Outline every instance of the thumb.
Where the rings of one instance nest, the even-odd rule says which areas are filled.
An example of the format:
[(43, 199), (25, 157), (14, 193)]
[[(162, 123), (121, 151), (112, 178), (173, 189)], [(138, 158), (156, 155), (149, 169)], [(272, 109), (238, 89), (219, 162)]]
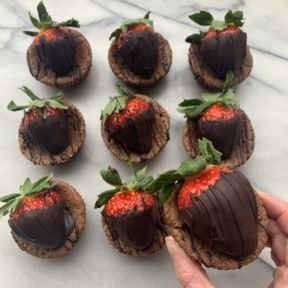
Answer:
[(210, 288), (214, 287), (210, 281), (205, 271), (198, 262), (188, 257), (178, 245), (175, 241), (173, 237), (169, 236), (165, 239), (168, 251), (173, 261), (177, 279), (184, 288)]

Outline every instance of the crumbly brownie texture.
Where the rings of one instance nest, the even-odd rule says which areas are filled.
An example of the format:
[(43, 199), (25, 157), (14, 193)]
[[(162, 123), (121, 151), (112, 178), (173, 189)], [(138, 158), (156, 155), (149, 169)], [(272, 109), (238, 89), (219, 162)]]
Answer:
[(71, 34), (76, 42), (75, 66), (67, 75), (63, 76), (57, 76), (52, 70), (45, 66), (45, 64), (40, 62), (36, 51), (35, 44), (32, 42), (27, 51), (26, 57), (30, 72), (34, 78), (47, 85), (51, 86), (55, 86), (63, 88), (74, 86), (80, 82), (85, 79), (89, 72), (92, 65), (92, 53), (90, 45), (86, 38), (79, 32), (75, 30), (70, 29)]
[(64, 151), (57, 155), (52, 155), (38, 147), (35, 146), (30, 143), (25, 134), (24, 123), (23, 118), (20, 125), (19, 132), (19, 141), (20, 149), (23, 155), (29, 160), (36, 164), (45, 166), (65, 163), (73, 158), (79, 153), (83, 146), (85, 141), (86, 133), (86, 128), (84, 119), (82, 115), (76, 107), (72, 105), (65, 101), (65, 103), (69, 108), (66, 113), (67, 113), (68, 119), (70, 143)]
[[(240, 110), (241, 116), (243, 123), (243, 128), (241, 132), (241, 136), (240, 143), (236, 147), (233, 152), (229, 158), (221, 162), (228, 166), (233, 168), (238, 167), (244, 164), (251, 156), (254, 150), (255, 142), (255, 137), (253, 128), (251, 122), (243, 110)], [(186, 123), (183, 130), (183, 143), (186, 150), (191, 157), (194, 158), (199, 154), (198, 139), (201, 138), (200, 132), (197, 128), (197, 120), (187, 119)]]
[(149, 152), (141, 154), (137, 154), (133, 152), (126, 151), (117, 143), (109, 136), (107, 129), (106, 130), (102, 120), (101, 129), (102, 137), (106, 145), (113, 155), (119, 159), (119, 160), (126, 161), (130, 160), (131, 162), (136, 163), (143, 162), (152, 159), (158, 155), (168, 142), (169, 138), (170, 118), (166, 110), (155, 101), (146, 96), (142, 95), (135, 95), (146, 102), (151, 104), (155, 112), (155, 116), (156, 120), (153, 126), (153, 139), (152, 148)]
[[(121, 239), (117, 238), (117, 236), (114, 231), (113, 233), (113, 228), (109, 227), (108, 223), (106, 222), (104, 217), (102, 215), (102, 224), (105, 235), (110, 245), (114, 247), (122, 253), (127, 254), (134, 256), (147, 256), (152, 255), (158, 251), (162, 249), (165, 244), (165, 235), (164, 228), (162, 227), (158, 227), (155, 236), (153, 243), (150, 246), (143, 250), (138, 250), (133, 248), (129, 246), (123, 241)], [(159, 209), (160, 217), (161, 220), (163, 217), (161, 214), (163, 209)]]
[[(220, 90), (222, 90), (224, 85), (224, 80), (215, 77), (214, 73), (208, 68), (202, 57), (200, 53), (200, 44), (195, 43), (190, 46), (188, 55), (190, 67), (193, 73), (196, 80), (202, 85), (209, 88)], [(250, 74), (253, 67), (253, 59), (248, 46), (247, 47), (246, 56), (241, 67), (240, 74), (236, 75), (232, 83), (234, 85), (238, 84), (247, 78)]]
[(11, 231), (13, 237), (20, 249), (34, 256), (45, 259), (61, 257), (71, 250), (78, 241), (83, 232), (85, 226), (86, 218), (86, 211), (85, 204), (81, 196), (73, 187), (66, 183), (61, 181), (57, 181), (57, 185), (52, 188), (60, 194), (63, 200), (71, 214), (73, 218), (75, 226), (73, 230), (65, 242), (61, 246), (56, 249), (48, 250), (38, 247), (28, 242)]
[(163, 38), (160, 34), (156, 33), (159, 38), (159, 52), (158, 63), (155, 70), (153, 74), (149, 79), (145, 79), (133, 73), (127, 66), (120, 55), (118, 51), (117, 45), (115, 41), (111, 43), (108, 55), (109, 64), (111, 69), (116, 76), (117, 77), (126, 84), (131, 86), (138, 87), (148, 87), (156, 85), (169, 71), (172, 63), (172, 51), (169, 44), (167, 40)]
[(268, 240), (267, 231), (268, 223), (269, 221), (264, 207), (259, 195), (255, 192), (256, 196), (258, 215), (258, 223), (257, 227), (258, 239), (258, 244), (254, 253), (249, 255), (245, 258), (237, 261), (210, 248), (195, 237), (190, 237), (185, 224), (182, 220), (178, 212), (177, 203), (177, 196), (178, 192), (181, 187), (181, 184), (177, 184), (174, 189), (170, 198), (163, 206), (163, 218), (164, 224), (167, 234), (173, 236), (179, 245), (185, 252), (188, 255), (194, 259), (203, 263), (206, 267), (210, 267), (221, 270), (231, 270), (238, 269), (254, 261), (259, 255), (265, 246)]

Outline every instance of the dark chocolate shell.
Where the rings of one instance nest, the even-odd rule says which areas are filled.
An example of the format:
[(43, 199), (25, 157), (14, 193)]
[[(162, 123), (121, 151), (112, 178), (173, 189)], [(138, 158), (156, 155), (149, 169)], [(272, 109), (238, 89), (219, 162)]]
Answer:
[[(267, 230), (269, 221), (263, 204), (258, 194), (254, 191), (256, 197), (257, 213), (257, 240), (256, 247), (253, 252), (241, 258), (232, 257), (227, 255), (227, 251), (223, 249), (225, 253), (220, 252), (212, 248), (208, 238), (204, 243), (194, 234), (189, 232), (190, 230), (180, 215), (178, 208), (177, 199), (178, 193), (183, 183), (178, 183), (175, 187), (169, 199), (163, 206), (163, 219), (167, 234), (172, 236), (187, 255), (209, 267), (221, 270), (229, 270), (238, 269), (256, 260), (266, 245), (268, 240)], [(225, 235), (230, 231), (235, 231), (235, 227), (225, 227), (236, 221), (232, 218), (223, 220), (227, 216), (221, 211), (226, 210), (233, 209), (233, 214), (236, 214), (237, 220), (244, 211), (249, 210), (250, 220), (254, 222), (255, 216), (253, 215), (255, 206), (255, 199), (250, 202), (253, 198), (250, 190), (249, 195), (249, 199), (244, 190), (236, 195), (237, 200), (231, 200), (239, 202), (236, 206), (242, 206), (234, 211), (236, 203), (232, 204), (223, 198), (224, 193), (216, 191), (208, 205), (211, 211), (205, 210), (208, 213), (214, 213), (216, 209), (213, 203), (218, 206), (219, 212), (210, 223), (207, 223), (208, 214), (205, 217), (205, 222), (210, 230), (204, 231), (204, 233), (210, 232), (209, 235), (216, 235), (217, 232), (221, 236), (224, 231)], [(246, 250), (246, 241), (251, 241), (253, 247), (254, 245), (251, 240), (250, 236), (246, 239), (240, 240), (242, 249)], [(220, 221), (223, 221), (222, 225), (213, 229), (211, 226)], [(222, 250), (224, 242), (220, 241), (216, 245)], [(249, 206), (239, 204), (244, 197), (244, 202)], [(200, 220), (200, 225), (204, 224), (203, 217)], [(219, 205), (224, 202), (223, 208)], [(244, 226), (247, 224), (251, 228), (249, 223), (244, 223)], [(232, 208), (227, 208), (230, 204)], [(245, 219), (247, 215), (242, 215)], [(244, 234), (249, 232), (244, 230)], [(246, 227), (240, 227), (245, 230)], [(224, 223), (227, 223), (223, 228)], [(202, 234), (199, 230), (199, 235)], [(236, 234), (240, 232), (236, 231)], [(226, 237), (230, 237), (228, 234)]]
[(48, 117), (44, 119), (42, 117), (38, 119), (33, 121), (26, 127), (25, 132), (28, 141), (31, 141), (32, 145), (38, 146), (42, 149), (46, 150), (50, 154), (56, 155), (62, 152), (69, 145), (70, 139), (69, 134), (68, 119), (65, 112), (58, 115), (53, 115)]
[(140, 99), (148, 103), (152, 107), (155, 112), (154, 114), (155, 120), (153, 123), (151, 131), (152, 131), (152, 146), (150, 150), (144, 153), (138, 153), (128, 150), (127, 147), (125, 148), (112, 138), (106, 128), (106, 126), (102, 120), (101, 127), (101, 132), (103, 140), (108, 149), (112, 152), (112, 154), (120, 160), (125, 161), (129, 161), (136, 163), (143, 162), (154, 158), (163, 150), (169, 139), (170, 118), (165, 109), (156, 102), (147, 96), (141, 95), (135, 95)]
[(110, 245), (111, 245), (121, 252), (129, 255), (138, 256), (146, 256), (151, 255), (162, 249), (165, 244), (165, 234), (163, 228), (160, 205), (158, 201), (154, 206), (149, 209), (142, 212), (131, 213), (122, 217), (118, 220), (113, 217), (107, 217), (104, 208), (102, 212), (102, 222), (105, 235)]
[[(58, 180), (56, 186), (53, 187), (53, 190), (60, 194), (62, 198), (64, 207), (65, 209), (62, 208), (64, 215), (65, 236), (62, 238), (62, 242), (57, 247), (51, 249), (38, 246), (40, 245), (35, 245), (32, 241), (28, 241), (23, 237), (12, 231), (12, 235), (14, 239), (17, 243), (20, 249), (34, 256), (47, 259), (50, 258), (56, 258), (60, 257), (64, 255), (72, 249), (76, 244), (80, 238), (84, 230), (85, 225), (86, 221), (86, 213), (85, 204), (81, 196), (73, 187), (66, 183)], [(34, 223), (38, 228), (40, 223)], [(55, 223), (55, 227), (59, 227), (57, 226), (60, 225)], [(62, 219), (60, 224), (63, 225)], [(48, 228), (53, 230), (53, 227)], [(42, 242), (45, 242), (44, 238)], [(62, 230), (61, 236), (63, 232)]]
[(63, 76), (69, 73), (73, 69), (75, 62), (76, 42), (69, 32), (66, 34), (64, 30), (58, 38), (47, 41), (45, 36), (41, 35), (39, 39), (39, 43), (36, 44), (36, 49), (39, 60), (43, 63), (55, 73), (57, 77), (59, 76)]
[(150, 87), (156, 85), (169, 71), (172, 64), (172, 51), (169, 44), (167, 40), (163, 38), (160, 34), (156, 33), (154, 34), (158, 39), (158, 57), (155, 69), (151, 76), (149, 78), (145, 78), (133, 72), (128, 66), (119, 52), (117, 41), (113, 41), (110, 46), (108, 56), (110, 68), (117, 77), (126, 84), (131, 86), (138, 87)]
[[(251, 157), (254, 150), (255, 141), (255, 137), (253, 128), (251, 123), (249, 119), (243, 110), (239, 110), (239, 115), (241, 119), (242, 124), (241, 125), (240, 140), (233, 150), (229, 157), (225, 159), (222, 159), (222, 163), (229, 166), (234, 168), (242, 165)], [(198, 139), (203, 138), (199, 130), (198, 120), (187, 119), (186, 123), (183, 130), (183, 143), (185, 148), (189, 155), (193, 158), (197, 157), (199, 154)]]
[[(68, 110), (65, 110), (65, 115), (67, 119), (68, 125), (68, 134), (69, 138), (65, 138), (66, 132), (61, 136), (60, 131), (55, 131), (55, 126), (52, 131), (58, 137), (51, 138), (48, 134), (42, 135), (42, 140), (47, 138), (47, 143), (45, 144), (45, 148), (41, 148), (39, 144), (39, 139), (36, 141), (37, 145), (32, 141), (24, 127), (24, 123), (23, 118), (19, 128), (19, 133), (18, 137), (20, 149), (22, 153), (27, 159), (31, 161), (35, 164), (42, 165), (52, 165), (65, 163), (73, 158), (78, 155), (82, 148), (84, 144), (86, 136), (86, 129), (85, 122), (82, 115), (76, 107), (65, 101), (65, 105), (68, 106)], [(60, 148), (65, 146), (68, 139), (68, 145), (60, 153), (56, 154), (49, 153), (47, 149), (51, 148), (51, 143), (56, 141)], [(37, 131), (41, 134), (41, 132)]]
[(225, 79), (228, 72), (231, 71), (236, 75), (240, 72), (240, 69), (246, 56), (247, 36), (243, 31), (239, 31), (231, 33), (225, 33), (213, 36), (206, 38), (205, 37), (201, 43), (200, 53), (203, 59), (207, 65), (213, 72), (217, 78)]
[(65, 214), (63, 205), (57, 204), (52, 205), (44, 209), (39, 209), (33, 210), (16, 218), (9, 218), (9, 224), (13, 232), (30, 243), (38, 247), (49, 250), (50, 249), (54, 249), (58, 247), (65, 242), (65, 238), (70, 234), (74, 227), (74, 223), (73, 219), (71, 215), (68, 210)]
[(159, 226), (159, 214), (155, 205), (150, 208), (146, 208), (142, 211), (133, 210), (125, 214), (121, 215), (117, 217), (109, 216), (104, 212), (103, 216), (108, 224), (115, 238), (118, 238), (125, 242), (127, 245), (137, 250), (143, 250), (150, 246), (154, 240), (156, 232), (157, 226)]
[[(190, 68), (193, 73), (196, 80), (202, 85), (210, 89), (223, 90), (225, 80), (217, 77), (211, 69), (209, 68), (201, 55), (200, 50), (201, 47), (199, 43), (192, 43), (189, 49), (189, 55), (188, 53)], [(236, 85), (245, 80), (250, 74), (252, 70), (253, 66), (253, 59), (248, 46), (246, 48), (246, 56), (242, 64), (238, 73), (234, 78), (231, 85)]]
[(231, 173), (221, 173), (221, 177), (215, 184), (211, 186), (199, 196), (193, 197), (193, 203), (190, 207), (183, 209), (179, 212), (189, 231), (192, 237), (195, 236), (210, 248), (235, 259), (242, 259), (249, 255), (254, 253), (257, 246), (257, 207), (255, 194), (248, 180), (240, 172), (236, 171)]
[(123, 45), (119, 48), (119, 53), (130, 70), (136, 74), (146, 79), (150, 78), (154, 72), (158, 61), (159, 47), (159, 39), (155, 33), (147, 29), (136, 32), (128, 33), (123, 39)]
[(197, 125), (201, 136), (206, 138), (212, 141), (213, 145), (216, 149), (222, 153), (222, 159), (226, 159), (230, 157), (236, 146), (239, 145), (241, 137), (241, 132), (243, 128), (243, 123), (239, 113), (233, 117), (229, 119), (225, 120), (213, 120), (199, 119)]
[[(41, 82), (47, 85), (52, 86), (56, 86), (62, 88), (70, 87), (76, 85), (82, 81), (86, 78), (89, 72), (92, 65), (92, 51), (89, 43), (85, 37), (78, 31), (67, 28), (65, 28), (65, 33), (68, 33), (71, 38), (75, 40), (75, 55), (74, 57), (73, 66), (69, 55), (72, 55), (73, 52), (70, 44), (69, 48), (70, 52), (65, 52), (65, 56), (61, 59), (59, 63), (53, 63), (49, 60), (43, 58), (45, 52), (47, 55), (47, 51), (38, 53), (37, 48), (37, 44), (33, 42), (28, 48), (26, 56), (29, 69), (32, 76)], [(65, 74), (63, 76), (61, 72), (67, 71), (70, 66), (73, 67)], [(62, 52), (56, 50), (57, 57), (60, 57)], [(65, 65), (66, 69), (60, 68), (60, 62), (66, 63), (61, 65), (61, 67)], [(53, 66), (57, 71), (52, 70), (52, 66)], [(54, 73), (58, 71), (58, 73)]]
[(155, 122), (155, 112), (151, 105), (147, 109), (135, 117), (127, 119), (124, 125), (116, 127), (117, 128), (107, 126), (108, 133), (118, 144), (123, 146), (123, 149), (137, 153), (145, 153), (149, 151), (152, 147), (153, 136), (152, 129)]

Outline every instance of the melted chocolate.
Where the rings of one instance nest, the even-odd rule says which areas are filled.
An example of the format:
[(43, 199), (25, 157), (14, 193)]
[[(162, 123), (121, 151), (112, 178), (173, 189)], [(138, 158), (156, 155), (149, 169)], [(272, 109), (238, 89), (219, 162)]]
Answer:
[(155, 121), (155, 112), (151, 105), (149, 108), (142, 112), (138, 115), (136, 117), (130, 118), (125, 121), (124, 125), (116, 127), (117, 128), (111, 127), (107, 127), (109, 135), (118, 143), (123, 146), (123, 148), (136, 153), (145, 153), (151, 150), (152, 146), (153, 137), (153, 133), (152, 129)]
[(203, 58), (207, 65), (215, 74), (218, 78), (225, 79), (227, 72), (232, 71), (236, 76), (240, 71), (241, 66), (246, 56), (246, 47), (247, 37), (246, 33), (240, 31), (238, 32), (230, 33), (213, 36), (203, 40), (201, 44), (200, 52)]
[(153, 242), (157, 227), (160, 221), (158, 207), (155, 205), (150, 208), (140, 211), (132, 210), (128, 213), (117, 217), (109, 216), (106, 214), (104, 209), (103, 215), (105, 219), (111, 230), (112, 234), (116, 239), (118, 238), (125, 242), (126, 244), (135, 249), (142, 250), (150, 246)]
[(235, 148), (240, 142), (241, 132), (243, 125), (240, 112), (233, 117), (227, 120), (217, 120), (213, 121), (209, 120), (204, 120), (200, 119), (197, 124), (201, 136), (206, 138), (210, 140), (213, 144), (216, 149), (222, 153), (222, 159), (227, 159), (231, 155)]
[(122, 46), (119, 49), (119, 53), (122, 58), (130, 70), (136, 74), (146, 79), (151, 77), (154, 72), (157, 65), (158, 60), (159, 48), (159, 39), (155, 33), (145, 29), (146, 30), (130, 33), (128, 33), (124, 38)]
[(39, 60), (47, 65), (57, 76), (61, 76), (66, 75), (73, 69), (75, 61), (76, 46), (76, 42), (74, 38), (69, 34), (67, 32), (63, 32), (59, 38), (47, 41), (44, 35), (40, 36), (40, 40), (39, 44), (36, 44), (36, 49)]
[(50, 206), (45, 209), (36, 209), (31, 211), (16, 218), (9, 218), (9, 224), (12, 230), (15, 234), (29, 242), (34, 245), (47, 250), (54, 249), (58, 247), (65, 242), (66, 238), (70, 235), (74, 227), (74, 221), (72, 216), (69, 211), (58, 204), (54, 204), (53, 206)]
[(68, 120), (65, 112), (64, 114), (48, 116), (46, 119), (40, 118), (31, 122), (27, 127), (25, 131), (27, 138), (35, 145), (41, 148), (47, 150), (51, 154), (55, 155), (60, 153), (68, 146), (70, 141), (69, 138)]
[(231, 173), (222, 173), (222, 177), (217, 181), (215, 185), (209, 187), (206, 192), (197, 197), (192, 197), (194, 204), (190, 207), (180, 211), (180, 215), (188, 227), (192, 237), (194, 235), (210, 247), (224, 254), (237, 259), (241, 259), (254, 252), (257, 246), (258, 239), (257, 236), (257, 206), (255, 194), (248, 180), (238, 170)]

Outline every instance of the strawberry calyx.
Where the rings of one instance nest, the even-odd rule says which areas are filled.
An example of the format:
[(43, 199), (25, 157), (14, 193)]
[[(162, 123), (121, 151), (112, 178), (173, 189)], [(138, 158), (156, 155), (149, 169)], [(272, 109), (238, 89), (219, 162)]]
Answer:
[(151, 207), (155, 204), (155, 198), (151, 195), (149, 195), (145, 193), (133, 190), (128, 190), (130, 191), (125, 191), (116, 193), (107, 203), (105, 207), (105, 211), (108, 216), (119, 216), (124, 214), (130, 211), (134, 211), (136, 210), (138, 212), (142, 211)]
[[(28, 177), (25, 181), (19, 188), (19, 193), (15, 193), (4, 196), (0, 198), (0, 202), (4, 203), (0, 208), (0, 218), (1, 218), (10, 212), (10, 214), (15, 216), (19, 215), (21, 211), (23, 212), (27, 211), (29, 204), (30, 207), (42, 205), (39, 201), (34, 199), (40, 198), (36, 196), (43, 191), (50, 191), (55, 185), (55, 183), (52, 183), (53, 174), (52, 173), (48, 176), (42, 177), (37, 182), (32, 183)], [(61, 200), (55, 193), (55, 191), (52, 191), (47, 198), (47, 203), (51, 203), (52, 200), (57, 202)], [(20, 207), (19, 214), (17, 211), (18, 207)], [(43, 199), (45, 198), (41, 197), (46, 193), (39, 197)], [(48, 199), (50, 197), (52, 199)], [(24, 205), (23, 203), (24, 200)], [(15, 215), (14, 214), (15, 211)]]
[(239, 10), (235, 11), (230, 10), (225, 14), (224, 21), (216, 20), (213, 17), (209, 12), (201, 10), (201, 11), (188, 16), (193, 21), (202, 26), (209, 26), (208, 31), (205, 32), (201, 31), (197, 33), (190, 35), (186, 38), (186, 42), (191, 43), (195, 43), (200, 42), (204, 39), (218, 35), (222, 34), (230, 33), (234, 33), (242, 30), (238, 27), (242, 27), (244, 23), (244, 19), (243, 12)]
[[(212, 119), (229, 119), (236, 115), (239, 111), (240, 106), (237, 100), (234, 92), (232, 87), (234, 76), (233, 72), (229, 71), (226, 76), (226, 78), (222, 92), (206, 92), (202, 94), (202, 99), (185, 99), (177, 106), (177, 111), (184, 114), (186, 118), (193, 119), (197, 119), (202, 115)], [(206, 115), (207, 110), (211, 111)], [(216, 106), (213, 108), (211, 107)]]
[(198, 197), (210, 187), (214, 185), (220, 178), (223, 172), (228, 173), (232, 171), (228, 167), (223, 165), (219, 166), (210, 165), (206, 167), (207, 168), (200, 173), (187, 178), (181, 188), (178, 195), (178, 207), (180, 210), (184, 209), (193, 205), (193, 197)]
[(122, 126), (128, 119), (136, 117), (142, 112), (148, 109), (149, 108), (149, 104), (142, 100), (137, 98), (132, 98), (127, 101), (126, 106), (124, 109), (118, 112), (114, 112), (108, 117), (107, 122), (108, 125), (114, 127)]
[(79, 22), (73, 18), (66, 21), (60, 22), (56, 22), (52, 19), (42, 1), (40, 1), (37, 6), (37, 9), (39, 20), (32, 16), (30, 12), (29, 11), (29, 16), (32, 23), (34, 27), (40, 30), (40, 32), (32, 31), (23, 31), (24, 34), (31, 36), (35, 36), (37, 37), (39, 33), (41, 35), (45, 30), (49, 31), (51, 27), (55, 29), (54, 32), (60, 28), (61, 27), (70, 27), (79, 28), (80, 26)]
[(129, 33), (140, 31), (147, 29), (151, 30), (149, 31), (154, 31), (153, 28), (153, 22), (150, 18), (149, 20), (150, 12), (149, 10), (144, 16), (143, 18), (131, 19), (126, 20), (121, 23), (120, 27), (113, 31), (110, 36), (109, 39), (110, 40), (114, 38), (117, 43), (118, 47), (121, 47), (124, 37)]
[(32, 120), (38, 119), (40, 115), (44, 120), (47, 116), (58, 115), (64, 112), (62, 111), (69, 109), (64, 103), (64, 92), (60, 91), (49, 98), (45, 99), (41, 99), (37, 96), (36, 96), (28, 87), (24, 86), (19, 89), (24, 92), (31, 100), (27, 105), (18, 106), (13, 100), (8, 104), (7, 109), (14, 112), (17, 111), (24, 110), (25, 114), (24, 123), (25, 128)]

